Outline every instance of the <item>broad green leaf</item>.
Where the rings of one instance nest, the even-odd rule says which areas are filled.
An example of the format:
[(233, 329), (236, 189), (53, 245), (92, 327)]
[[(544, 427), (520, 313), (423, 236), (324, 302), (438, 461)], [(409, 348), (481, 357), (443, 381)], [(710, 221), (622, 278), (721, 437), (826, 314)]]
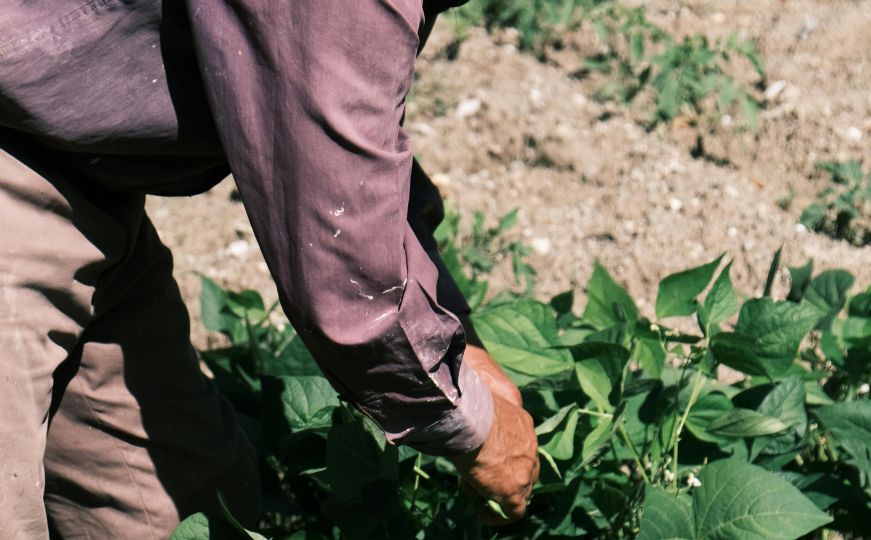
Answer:
[(192, 515), (183, 520), (175, 529), (170, 536), (170, 540), (210, 540), (210, 520), (204, 513), (200, 512)]
[(204, 513), (200, 512), (189, 516), (180, 523), (172, 533), (168, 540), (266, 540), (262, 535), (249, 531), (241, 533), (228, 523), (221, 519), (210, 517)]
[(871, 318), (867, 317), (848, 317), (842, 321), (834, 321), (832, 329), (845, 347), (849, 348), (862, 347), (866, 349), (871, 349)]
[(206, 329), (215, 332), (219, 332), (224, 331), (227, 324), (225, 317), (227, 316), (222, 313), (227, 301), (227, 292), (219, 286), (212, 280), (201, 274), (201, 292), (200, 296), (201, 312), (201, 319)]
[(811, 279), (813, 268), (813, 259), (810, 259), (806, 264), (800, 267), (788, 267), (791, 279), (790, 290), (787, 297), (788, 300), (796, 303), (800, 302)]
[(333, 494), (343, 500), (360, 495), (365, 487), (381, 479), (396, 480), (398, 474), (396, 454), (396, 447), (388, 444), (383, 451), (375, 439), (366, 429), (360, 421), (333, 426), (329, 432), (327, 442), (327, 479), (333, 489)]
[(736, 408), (725, 413), (708, 424), (707, 431), (716, 435), (721, 435), (733, 437), (754, 437), (777, 434), (787, 430), (790, 427), (779, 419), (764, 415), (752, 410)]
[(603, 328), (622, 323), (634, 325), (638, 318), (638, 311), (633, 301), (624, 288), (617, 284), (602, 266), (596, 261), (593, 274), (587, 286), (588, 301), (582, 319), (599, 328)]
[(613, 437), (619, 423), (622, 422), (622, 408), (619, 408), (611, 418), (598, 418), (596, 427), (584, 437), (580, 466), (584, 466), (590, 463)]
[(638, 361), (646, 376), (653, 378), (658, 378), (661, 374), (665, 366), (666, 356), (666, 351), (662, 342), (658, 339), (652, 339), (643, 337), (639, 337), (636, 342), (635, 357)]
[(545, 377), (571, 369), (571, 355), (567, 350), (552, 348), (557, 344), (549, 340), (545, 333), (556, 335), (555, 322), (551, 316), (552, 329), (536, 326), (541, 323), (511, 305), (503, 305), (473, 314), (473, 321), (478, 334), (490, 352), (500, 364), (518, 373), (535, 377)]
[(703, 324), (707, 327), (716, 326), (738, 312), (740, 306), (734, 293), (732, 283), (730, 277), (730, 272), (732, 263), (730, 262), (724, 268), (714, 283), (703, 304), (705, 317)]
[(850, 300), (848, 310), (848, 315), (854, 317), (867, 318), (871, 317), (871, 292), (864, 292), (857, 295)]
[(298, 377), (282, 377), (277, 379), (281, 385), (281, 392), (280, 396), (283, 415), (294, 431), (298, 430), (322, 427), (326, 427), (331, 424), (330, 411), (339, 405), (337, 393), (324, 377), (312, 376), (300, 376)]
[(578, 413), (576, 405), (568, 411), (564, 418), (564, 423), (559, 424), (561, 429), (556, 429), (553, 434), (547, 442), (540, 446), (554, 458), (560, 460), (567, 460), (572, 458), (574, 453), (574, 439), (578, 421)]
[[(315, 362), (310, 352), (299, 336), (293, 333), (286, 345), (281, 350), (277, 351), (275, 358), (266, 359), (263, 363), (261, 371), (264, 375), (281, 376), (322, 376), (323, 373)], [(293, 332), (287, 328), (286, 333)]]
[(703, 441), (715, 443), (723, 443), (729, 441), (729, 439), (712, 434), (707, 429), (711, 422), (721, 417), (726, 413), (734, 408), (733, 404), (727, 396), (719, 392), (709, 392), (700, 398), (691, 409), (687, 417), (686, 426), (691, 433), (699, 439)]
[[(713, 349), (717, 360), (752, 375), (764, 375), (774, 378), (785, 373), (794, 362), (802, 339), (814, 326), (819, 318), (819, 310), (806, 304), (796, 304), (789, 302), (776, 302), (769, 298), (748, 300), (741, 308), (735, 333), (731, 338), (725, 335), (717, 335)], [(718, 354), (718, 345), (726, 354)], [(739, 343), (744, 338), (748, 339), (743, 343)], [(735, 334), (743, 338), (734, 338)]]
[(843, 270), (827, 270), (812, 279), (804, 293), (804, 300), (818, 308), (823, 315), (818, 327), (822, 329), (828, 329), (832, 320), (845, 305), (848, 291), (854, 283), (854, 279), (851, 274)]
[(629, 351), (617, 344), (589, 342), (572, 347), (571, 352), (575, 360), (575, 369), (578, 381), (584, 393), (588, 395), (598, 407), (604, 411), (611, 411), (619, 400), (622, 389), (623, 372), (630, 355)]
[(692, 540), (696, 538), (694, 528), (692, 502), (685, 496), (676, 496), (661, 488), (651, 485), (645, 485), (645, 497), (637, 540)]
[(556, 414), (555, 414), (544, 421), (535, 428), (535, 433), (540, 436), (551, 433), (559, 427), (559, 426), (572, 411), (578, 408), (578, 404), (571, 404), (561, 408)]
[(818, 203), (813, 203), (804, 209), (801, 214), (799, 220), (801, 224), (811, 231), (817, 231), (822, 227), (827, 210), (825, 205)]
[(808, 406), (825, 405), (830, 405), (836, 402), (826, 393), (818, 381), (806, 381), (804, 382), (806, 398), (806, 402)]
[(770, 472), (737, 459), (728, 459), (715, 462), (703, 468), (698, 477), (702, 485), (693, 491), (693, 508), (696, 539), (724, 540), (728, 539), (791, 540), (798, 538), (832, 521), (831, 517), (824, 513), (787, 481)]
[(778, 383), (765, 397), (757, 410), (761, 414), (778, 419), (791, 428), (787, 432), (769, 439), (758, 439), (754, 441), (751, 454), (756, 456), (760, 451), (776, 454), (792, 450), (800, 438), (806, 434), (808, 421), (805, 405), (806, 398), (804, 382), (799, 376), (791, 376)]
[(838, 403), (814, 409), (813, 413), (818, 417), (827, 430), (835, 439), (852, 457), (848, 462), (854, 465), (864, 477), (864, 486), (868, 487), (871, 482), (871, 401), (864, 400)]
[(701, 294), (710, 282), (722, 259), (722, 255), (715, 260), (702, 266), (677, 273), (668, 276), (660, 282), (656, 303), (656, 313), (659, 318), (693, 315), (698, 307), (696, 297)]

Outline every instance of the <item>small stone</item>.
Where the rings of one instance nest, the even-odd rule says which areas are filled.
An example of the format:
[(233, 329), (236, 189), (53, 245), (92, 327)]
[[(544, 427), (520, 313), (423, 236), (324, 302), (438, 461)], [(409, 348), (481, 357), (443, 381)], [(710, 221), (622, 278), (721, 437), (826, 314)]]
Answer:
[(863, 137), (863, 133), (862, 133), (861, 129), (855, 126), (851, 126), (847, 128), (845, 133), (845, 137), (849, 140), (856, 142), (861, 141)]
[(807, 228), (804, 224), (798, 223), (795, 226), (795, 232), (799, 234), (803, 234), (808, 232)]
[(238, 240), (231, 243), (227, 248), (227, 252), (234, 257), (241, 258), (248, 254), (250, 250), (250, 245), (247, 241), (243, 240)]
[(460, 101), (456, 109), (455, 113), (458, 118), (463, 119), (470, 117), (478, 113), (482, 107), (482, 103), (479, 99), (473, 98)]
[(739, 194), (739, 193), (738, 189), (731, 185), (727, 185), (725, 188), (725, 194), (732, 198), (736, 198)]
[(768, 101), (772, 101), (776, 99), (787, 86), (787, 82), (784, 80), (777, 80), (769, 85), (764, 92), (764, 98)]
[(679, 199), (675, 197), (673, 197), (669, 199), (669, 206), (671, 210), (675, 212), (680, 211), (683, 206), (683, 202)]
[(733, 227), (729, 227), (727, 230), (727, 235), (732, 238), (733, 238), (737, 237), (738, 233), (738, 232), (737, 228)]
[(731, 127), (734, 123), (734, 121), (731, 115), (725, 114), (720, 118), (720, 123), (721, 127), (726, 128), (727, 128)]
[(552, 247), (552, 243), (550, 239), (545, 237), (536, 237), (530, 241), (531, 246), (536, 253), (540, 255), (547, 255), (551, 251)]
[(572, 97), (572, 101), (575, 105), (579, 107), (583, 107), (587, 105), (588, 99), (584, 95), (579, 93), (575, 93)]
[(540, 89), (536, 88), (532, 88), (530, 91), (529, 96), (530, 101), (534, 107), (539, 108), (544, 105), (544, 98), (543, 94)]

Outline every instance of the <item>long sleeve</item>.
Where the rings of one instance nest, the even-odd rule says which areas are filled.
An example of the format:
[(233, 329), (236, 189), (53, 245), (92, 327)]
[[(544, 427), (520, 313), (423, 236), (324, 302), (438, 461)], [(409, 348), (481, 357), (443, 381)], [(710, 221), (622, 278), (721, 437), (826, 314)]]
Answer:
[(465, 340), (458, 319), (438, 301), (438, 271), (408, 222), (412, 157), (411, 143), (400, 125), (406, 97), (412, 78), (422, 11), (421, 0), (187, 0), (204, 85), (219, 133), (256, 235), (279, 291), (281, 304), (335, 389), (378, 423), (390, 439), (436, 455), (472, 450), (484, 442), (492, 421), (491, 395), (473, 370), (461, 364)]

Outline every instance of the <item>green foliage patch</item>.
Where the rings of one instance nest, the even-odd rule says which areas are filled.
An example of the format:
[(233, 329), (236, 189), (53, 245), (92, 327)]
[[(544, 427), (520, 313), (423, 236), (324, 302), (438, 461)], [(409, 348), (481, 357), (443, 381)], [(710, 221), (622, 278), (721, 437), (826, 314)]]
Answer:
[(829, 174), (830, 185), (818, 193), (814, 202), (803, 210), (799, 221), (809, 230), (825, 234), (834, 238), (846, 240), (855, 245), (863, 246), (871, 243), (871, 226), (868, 222), (871, 217), (871, 172), (863, 175), (861, 161), (848, 161), (846, 162), (820, 162), (815, 165), (820, 170)]
[[(814, 274), (812, 264), (789, 269), (794, 281), (786, 300), (765, 296), (741, 301), (732, 288), (729, 264), (720, 259), (664, 278), (659, 287), (656, 322), (644, 317), (626, 290), (598, 263), (586, 288), (587, 305), (580, 316), (572, 310), (573, 296), (569, 291), (544, 304), (527, 295), (499, 296), (479, 303), (472, 316), (484, 343), (521, 389), (525, 406), (535, 419), (543, 467), (526, 519), (498, 530), (481, 526), (475, 515), (486, 502), (465, 495), (450, 461), (389, 444), (372, 421), (339, 401), (291, 327), (278, 324), (254, 292), (232, 293), (203, 278), (203, 319), (208, 328), (231, 338), (232, 346), (202, 353), (220, 388), (231, 399), (261, 458), (266, 509), (258, 533), (275, 539), (372, 538), (585, 538), (789, 539), (829, 530), (860, 538), (871, 534), (871, 401), (867, 400), (871, 371), (871, 288), (854, 294), (852, 276), (841, 269)], [(258, 538), (223, 516), (194, 515), (181, 524), (173, 539), (213, 538), (229, 524), (230, 538)], [(482, 275), (461, 263), (450, 267), (458, 279), (474, 285)], [(743, 373), (743, 380), (727, 385), (717, 379), (721, 364)], [(695, 332), (680, 332), (673, 327), (677, 317), (697, 322)]]

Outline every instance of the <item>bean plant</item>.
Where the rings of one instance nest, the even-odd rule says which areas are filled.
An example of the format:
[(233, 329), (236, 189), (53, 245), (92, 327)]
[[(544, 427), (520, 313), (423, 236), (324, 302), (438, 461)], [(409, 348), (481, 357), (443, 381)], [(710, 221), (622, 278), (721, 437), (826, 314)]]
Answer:
[[(202, 314), (206, 328), (223, 334), (231, 345), (201, 353), (219, 388), (231, 401), (260, 456), (265, 508), (257, 532), (245, 531), (225, 508), (221, 515), (195, 514), (184, 521), (172, 537), (177, 540), (220, 538), (326, 539), (398, 538), (402, 539), (509, 538), (770, 539), (864, 537), (871, 535), (871, 406), (871, 288), (856, 290), (853, 277), (844, 270), (813, 271), (813, 264), (788, 269), (793, 283), (784, 300), (770, 295), (780, 258), (778, 253), (761, 295), (746, 297), (734, 291), (725, 257), (667, 276), (659, 284), (654, 318), (645, 317), (625, 289), (598, 262), (586, 287), (581, 313), (574, 312), (575, 296), (569, 291), (542, 302), (529, 295), (489, 296), (471, 314), (482, 341), (521, 390), (525, 407), (535, 419), (543, 468), (525, 519), (500, 529), (481, 526), (476, 515), (485, 503), (466, 494), (450, 461), (389, 444), (375, 424), (337, 397), (295, 332), (255, 292), (229, 292), (203, 277)], [(463, 264), (448, 264), (459, 279), (475, 282)]]
[(871, 172), (863, 174), (861, 161), (847, 161), (845, 162), (821, 162), (816, 164), (816, 168), (829, 174), (830, 185), (819, 192), (814, 202), (804, 209), (799, 221), (811, 231), (823, 233), (834, 238), (844, 239), (856, 245), (862, 246), (871, 243), (871, 226), (868, 222), (871, 211)]

